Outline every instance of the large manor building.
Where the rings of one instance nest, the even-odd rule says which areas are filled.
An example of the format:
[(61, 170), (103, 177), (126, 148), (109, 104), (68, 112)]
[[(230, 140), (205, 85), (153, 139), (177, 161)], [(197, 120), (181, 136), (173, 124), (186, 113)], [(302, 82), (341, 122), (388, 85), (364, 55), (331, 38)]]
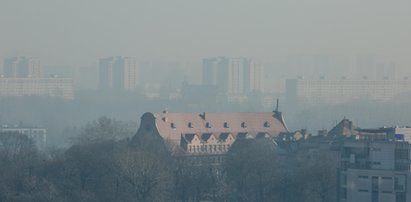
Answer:
[(261, 138), (276, 137), (281, 133), (286, 133), (288, 130), (281, 113), (277, 110), (270, 112), (246, 112), (224, 113), (213, 113), (209, 112), (197, 113), (172, 113), (165, 111), (158, 113), (147, 113), (142, 116), (140, 128), (137, 135), (143, 133), (149, 135), (160, 136), (164, 141), (182, 154), (187, 155), (214, 155), (225, 154), (230, 148), (233, 143), (238, 139)]

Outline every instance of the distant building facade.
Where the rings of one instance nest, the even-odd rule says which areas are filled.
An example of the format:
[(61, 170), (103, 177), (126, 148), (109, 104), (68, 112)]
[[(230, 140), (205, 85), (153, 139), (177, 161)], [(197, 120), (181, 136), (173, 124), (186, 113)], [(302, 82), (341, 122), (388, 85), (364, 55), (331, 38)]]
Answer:
[(319, 76), (317, 75), (326, 76), (333, 76), (344, 75), (348, 74), (353, 71), (350, 68), (350, 62), (349, 58), (343, 55), (333, 54), (294, 54), (286, 56), (285, 63), (280, 68), (287, 68), (287, 71), (284, 71), (286, 77), (298, 75), (311, 76)]
[(66, 100), (70, 100), (74, 99), (73, 79), (69, 78), (0, 78), (0, 96), (11, 97), (33, 96), (37, 96), (52, 97), (61, 98)]
[(0, 128), (0, 134), (3, 133), (17, 133), (25, 135), (32, 140), (33, 140), (34, 144), (40, 149), (44, 149), (46, 147), (47, 137), (47, 130), (43, 128), (32, 127), (28, 127), (16, 125), (14, 126), (2, 125)]
[(40, 63), (40, 60), (36, 58), (20, 57), (14, 57), (12, 58), (7, 58), (4, 60), (3, 69), (3, 77), (10, 78), (42, 78), (43, 76), (43, 69)]
[(138, 81), (138, 67), (137, 63), (135, 59), (130, 57), (122, 57), (118, 56), (116, 57), (112, 57), (104, 58), (100, 59), (99, 64), (99, 88), (105, 90), (109, 89), (120, 90), (124, 90), (131, 91), (135, 89)]
[(42, 66), (39, 59), (28, 57), (14, 57), (4, 59), (3, 68), (1, 69), (0, 86), (0, 97), (12, 97), (33, 96), (56, 97), (68, 100), (74, 99), (74, 94), (73, 79), (69, 78), (60, 78), (56, 76), (48, 77), (44, 77), (43, 67)]
[(264, 67), (259, 63), (251, 59), (247, 58), (237, 58), (217, 57), (209, 58), (203, 59), (203, 77), (202, 81), (203, 85), (215, 85), (219, 87), (221, 92), (230, 95), (239, 95), (244, 94), (255, 91), (262, 92), (264, 91)]
[(330, 80), (325, 78), (314, 80), (300, 78), (302, 79), (288, 79), (286, 82), (286, 97), (288, 102), (310, 104), (335, 104), (364, 99), (379, 101), (389, 101), (393, 99), (397, 96), (401, 96), (403, 94), (411, 92), (411, 80), (406, 79), (402, 80), (396, 80), (384, 79), (380, 80), (358, 79), (354, 80), (352, 79), (343, 78), (339, 80)]

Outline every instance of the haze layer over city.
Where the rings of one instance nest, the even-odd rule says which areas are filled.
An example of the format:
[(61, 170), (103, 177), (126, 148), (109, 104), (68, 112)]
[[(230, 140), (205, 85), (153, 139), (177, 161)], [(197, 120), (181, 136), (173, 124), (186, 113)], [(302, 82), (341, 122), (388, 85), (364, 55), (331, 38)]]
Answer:
[[(348, 201), (365, 200), (364, 189), (352, 190), (345, 184), (339, 184), (343, 179), (352, 183), (349, 169), (359, 169), (364, 167), (343, 167), (343, 160), (323, 166), (319, 162), (336, 156), (300, 158), (299, 154), (311, 151), (313, 138), (330, 144), (342, 141), (337, 153), (342, 159), (349, 155), (340, 136), (353, 140), (380, 140), (382, 133), (387, 142), (408, 142), (408, 130), (411, 125), (411, 48), (411, 1), (351, 0), (339, 1), (321, 0), (299, 1), (247, 0), (167, 1), (127, 0), (0, 0), (0, 133), (9, 138), (15, 133), (27, 137), (45, 164), (38, 167), (38, 173), (53, 173), (50, 165), (63, 165), (62, 161), (74, 152), (102, 151), (108, 145), (114, 145), (109, 152), (115, 159), (124, 146), (134, 157), (141, 160), (146, 147), (163, 149), (178, 148), (179, 152), (164, 152), (172, 156), (201, 156), (216, 155), (216, 173), (222, 173), (244, 163), (230, 155), (250, 148), (250, 153), (261, 154), (252, 145), (264, 144), (271, 152), (274, 143), (276, 160), (272, 166), (294, 167), (298, 164), (313, 163), (313, 167), (296, 173), (316, 171), (327, 166), (328, 180), (333, 178), (332, 190), (314, 196), (308, 181), (300, 198), (291, 199), (277, 191), (260, 189), (263, 185), (256, 186), (256, 198), (248, 198), (232, 190), (241, 189), (233, 185), (239, 176), (222, 175), (226, 188), (205, 189), (186, 195), (187, 190), (176, 185), (176, 191), (165, 190), (162, 186), (155, 188), (168, 193), (155, 198), (151, 194), (134, 196), (123, 193), (117, 198), (107, 192), (107, 201), (293, 201)], [(64, 185), (53, 183), (59, 176), (39, 175), (46, 185), (51, 201), (101, 200), (98, 196), (103, 189), (86, 189), (87, 179), (78, 187), (73, 180)], [(376, 197), (374, 188), (367, 191), (372, 199), (402, 201), (411, 200), (411, 191), (384, 190)], [(141, 146), (146, 139), (144, 128), (156, 129), (165, 145)], [(8, 196), (4, 190), (0, 190), (0, 201), (17, 201), (44, 200), (44, 196), (27, 194), (27, 198)], [(174, 183), (159, 163), (158, 172), (168, 176), (164, 184)], [(375, 163), (368, 159), (372, 169), (378, 170), (383, 161)], [(0, 140), (0, 153), (6, 150), (7, 141)], [(71, 186), (80, 188), (72, 193), (61, 191)], [(235, 144), (241, 138), (257, 142)], [(288, 186), (267, 181), (267, 186)], [(261, 137), (270, 140), (270, 144), (258, 142)], [(162, 152), (157, 162), (167, 162)], [(403, 182), (411, 179), (407, 171)], [(218, 139), (218, 144), (211, 143), (213, 138)], [(380, 180), (389, 177), (378, 174)], [(49, 193), (53, 186), (57, 187), (55, 192)], [(349, 129), (337, 132), (341, 127)], [(230, 154), (231, 144), (235, 150)], [(44, 186), (36, 183), (33, 187)]]

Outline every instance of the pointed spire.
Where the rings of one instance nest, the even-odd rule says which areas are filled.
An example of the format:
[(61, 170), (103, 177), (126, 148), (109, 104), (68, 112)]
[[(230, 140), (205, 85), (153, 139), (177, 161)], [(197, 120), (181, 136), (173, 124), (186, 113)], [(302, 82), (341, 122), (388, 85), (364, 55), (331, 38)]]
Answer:
[(279, 112), (279, 100), (277, 97), (276, 102), (276, 107), (274, 112)]

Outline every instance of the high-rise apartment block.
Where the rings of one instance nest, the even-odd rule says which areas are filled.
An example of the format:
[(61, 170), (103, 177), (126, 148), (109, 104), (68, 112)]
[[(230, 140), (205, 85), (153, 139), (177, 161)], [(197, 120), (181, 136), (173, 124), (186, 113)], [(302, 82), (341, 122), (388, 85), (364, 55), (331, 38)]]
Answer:
[(236, 95), (243, 94), (255, 91), (262, 92), (264, 91), (264, 69), (262, 65), (258, 63), (251, 59), (245, 58), (235, 58), (217, 57), (212, 58), (207, 58), (203, 60), (203, 85), (214, 85), (218, 86), (220, 91), (227, 94), (232, 95)]
[(116, 56), (118, 57), (112, 57), (104, 58), (100, 59), (99, 64), (99, 88), (102, 89), (131, 90), (134, 90), (136, 87), (138, 79), (138, 66), (136, 60), (133, 58)]
[(15, 57), (11, 58), (8, 58), (4, 60), (3, 71), (3, 76), (7, 78), (39, 78), (43, 77), (43, 70), (39, 59), (35, 58), (19, 57)]

